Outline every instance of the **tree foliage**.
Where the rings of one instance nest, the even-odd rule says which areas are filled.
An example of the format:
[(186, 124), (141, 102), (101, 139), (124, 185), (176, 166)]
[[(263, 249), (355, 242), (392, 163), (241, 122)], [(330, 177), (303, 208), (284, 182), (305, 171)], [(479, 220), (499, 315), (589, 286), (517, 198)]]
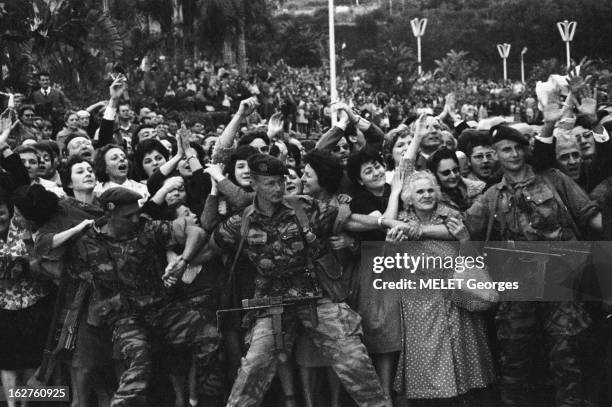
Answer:
[(12, 1), (4, 3), (0, 13), (0, 26), (4, 28), (0, 33), (0, 65), (5, 65), (8, 75), (4, 80), (4, 87), (22, 89), (32, 84), (34, 72), (38, 70), (48, 70), (53, 72), (58, 81), (91, 90), (100, 84), (100, 69), (104, 64), (104, 58), (120, 58), (124, 50), (121, 32), (109, 15), (89, 4), (74, 0), (32, 0), (30, 1)]
[(459, 81), (463, 82), (477, 73), (479, 68), (478, 62), (472, 59), (468, 58), (469, 53), (466, 51), (456, 51), (452, 49), (441, 59), (435, 60), (436, 68), (434, 72), (434, 76), (444, 78), (451, 81)]
[(386, 42), (382, 47), (376, 50), (370, 49), (362, 50), (358, 55), (354, 66), (357, 68), (365, 69), (368, 77), (368, 81), (378, 89), (385, 91), (392, 89), (397, 89), (397, 84), (401, 84), (406, 92), (417, 78), (417, 68), (416, 59), (413, 50), (403, 43), (396, 45), (390, 42)]

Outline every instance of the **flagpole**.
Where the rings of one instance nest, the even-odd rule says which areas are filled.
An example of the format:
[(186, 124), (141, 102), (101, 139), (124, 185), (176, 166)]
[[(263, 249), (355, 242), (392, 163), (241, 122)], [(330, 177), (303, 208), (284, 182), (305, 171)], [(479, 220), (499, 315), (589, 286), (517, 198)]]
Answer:
[[(329, 2), (329, 48), (330, 81), (330, 89), (331, 103), (334, 103), (338, 101), (337, 89), (336, 84), (336, 62), (335, 39), (334, 6), (334, 0), (328, 0)], [(336, 114), (334, 113), (332, 108), (332, 113), (331, 117), (332, 121), (332, 125), (335, 125), (337, 120)]]

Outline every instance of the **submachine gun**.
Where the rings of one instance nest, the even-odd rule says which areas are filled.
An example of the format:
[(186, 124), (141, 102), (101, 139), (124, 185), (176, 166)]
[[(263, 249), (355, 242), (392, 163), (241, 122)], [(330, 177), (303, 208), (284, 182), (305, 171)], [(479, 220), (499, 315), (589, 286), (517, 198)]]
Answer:
[(264, 316), (271, 316), (276, 349), (278, 350), (283, 349), (283, 340), (282, 315), (287, 307), (292, 307), (308, 305), (310, 308), (311, 319), (315, 327), (318, 321), (317, 316), (316, 302), (323, 296), (305, 296), (301, 297), (287, 296), (268, 297), (247, 299), (242, 299), (242, 308), (236, 308), (217, 310), (216, 312), (218, 328), (221, 317), (224, 313), (253, 311), (260, 310), (265, 311)]

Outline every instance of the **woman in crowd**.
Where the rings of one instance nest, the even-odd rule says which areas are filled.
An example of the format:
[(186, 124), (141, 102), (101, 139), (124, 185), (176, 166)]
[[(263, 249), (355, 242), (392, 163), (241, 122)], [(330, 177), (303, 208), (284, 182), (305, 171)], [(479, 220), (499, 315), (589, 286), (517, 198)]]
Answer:
[(79, 134), (83, 136), (87, 136), (87, 134), (84, 130), (79, 127), (79, 119), (76, 111), (69, 110), (71, 111), (66, 112), (64, 116), (64, 128), (58, 132), (56, 136), (56, 140), (61, 152), (65, 147), (65, 141), (68, 136), (72, 134)]
[[(9, 396), (8, 389), (24, 385), (40, 364), (53, 307), (54, 292), (52, 284), (39, 280), (30, 274), (30, 253), (25, 242), (32, 239), (27, 227), (27, 223), (20, 214), (14, 214), (12, 202), (4, 188), (0, 192), (0, 252), (2, 259), (0, 274), (0, 366), (2, 382), (7, 400)], [(17, 401), (7, 401), (9, 407), (17, 406)]]
[[(38, 231), (35, 244), (36, 256), (46, 261), (41, 262), (41, 267), (48, 273), (55, 275), (69, 271), (70, 259), (64, 258), (65, 244), (73, 237), (77, 235), (92, 224), (94, 220), (103, 216), (103, 211), (98, 205), (94, 192), (96, 177), (92, 165), (83, 157), (77, 155), (70, 158), (60, 173), (63, 185), (68, 198), (61, 200), (57, 211), (45, 221)], [(77, 290), (92, 291), (85, 282), (79, 284), (71, 283), (67, 290), (65, 304), (81, 308), (80, 318), (78, 322), (76, 346), (70, 362), (71, 381), (74, 391), (72, 406), (90, 406), (90, 391), (96, 394), (98, 406), (109, 406), (116, 384), (112, 355), (110, 332), (105, 327), (89, 325), (88, 320), (88, 301), (73, 304)], [(78, 273), (78, 270), (71, 270), (71, 273)]]
[[(188, 142), (191, 133), (183, 126), (178, 132), (176, 139), (177, 149), (175, 155), (160, 166), (155, 168), (147, 180), (147, 187), (149, 192), (153, 197), (158, 196), (153, 201), (159, 205), (163, 204), (166, 191), (160, 195), (156, 194), (164, 184), (167, 179), (171, 177), (178, 177), (182, 179), (186, 202), (184, 202), (190, 209), (194, 213), (199, 216), (203, 211), (205, 200), (210, 190), (211, 184), (210, 177), (204, 171), (202, 164), (204, 157), (204, 152), (200, 145)], [(162, 219), (167, 217), (158, 214), (153, 217)], [(155, 152), (153, 156), (158, 155)], [(155, 150), (159, 149), (158, 145)], [(174, 188), (175, 191), (179, 188)]]
[[(348, 285), (352, 292), (357, 289), (351, 280), (354, 274), (354, 270), (357, 264), (355, 260), (359, 246), (356, 238), (338, 230), (346, 221), (351, 214), (349, 206), (350, 197), (338, 193), (342, 181), (343, 171), (340, 162), (330, 154), (315, 150), (304, 157), (305, 168), (301, 179), (303, 184), (303, 193), (334, 206), (339, 209), (335, 224), (334, 236), (329, 239), (339, 264), (343, 266), (342, 274), (344, 279), (349, 280)], [(330, 403), (331, 407), (340, 407), (340, 383), (335, 373), (330, 367), (329, 362), (322, 357), (308, 336), (300, 335), (297, 340), (295, 351), (302, 383), (305, 403), (307, 407), (312, 407), (316, 405), (314, 396), (316, 383), (315, 368), (326, 367), (325, 371), (331, 394)]]
[(141, 204), (145, 202), (149, 195), (146, 185), (132, 179), (128, 179), (129, 163), (124, 149), (116, 145), (108, 144), (96, 151), (93, 166), (98, 182), (94, 191), (95, 195), (99, 197), (103, 192), (110, 188), (120, 186), (131, 190), (139, 194), (143, 197)]
[[(34, 276), (30, 268), (32, 231), (29, 224), (18, 211), (14, 210), (14, 195), (16, 188), (23, 190), (31, 183), (28, 172), (22, 163), (18, 153), (13, 153), (7, 143), (12, 127), (10, 117), (3, 116), (0, 122), (0, 161), (5, 170), (0, 177), (0, 349), (0, 376), (9, 407), (18, 406), (15, 400), (8, 400), (8, 389), (17, 386), (24, 386), (40, 364), (53, 308), (54, 292), (53, 285)], [(58, 201), (54, 195), (42, 205), (53, 207)], [(27, 203), (32, 207), (33, 203), (21, 198)]]
[[(478, 406), (479, 399), (474, 393), (466, 395), (470, 390), (486, 388), (496, 379), (487, 339), (483, 315), (462, 309), (450, 300), (442, 290), (413, 291), (404, 289), (400, 294), (402, 327), (401, 354), (395, 378), (395, 390), (408, 399), (420, 400), (415, 405), (429, 406), (450, 405), (461, 396), (462, 405)], [(400, 212), (398, 219), (418, 226), (445, 225), (449, 232), (447, 239), (469, 240), (469, 235), (459, 212), (440, 202), (440, 191), (434, 176), (429, 171), (416, 171), (409, 176), (402, 194), (405, 210)], [(444, 258), (448, 256), (455, 257), (459, 254), (457, 245), (439, 238), (435, 240), (424, 238), (418, 232), (410, 238), (417, 240), (411, 245), (415, 253)], [(429, 278), (452, 278), (455, 269), (420, 268), (413, 275)], [(402, 232), (392, 228), (388, 233), (388, 240), (397, 241)]]
[(482, 181), (463, 178), (461, 175), (460, 163), (455, 152), (445, 148), (441, 148), (431, 156), (428, 163), (428, 167), (431, 173), (435, 175), (436, 179), (441, 190), (441, 202), (450, 207), (461, 212), (466, 211), (477, 197), (483, 192), (486, 184)]
[(400, 164), (400, 162), (412, 139), (412, 135), (407, 130), (396, 131), (390, 139), (385, 140), (383, 147), (383, 151), (386, 163), (386, 182), (389, 183), (393, 180), (394, 171)]
[(134, 161), (135, 167), (134, 171), (135, 175), (135, 179), (140, 180), (143, 184), (149, 179), (156, 170), (164, 165), (169, 159), (169, 153), (168, 151), (161, 142), (155, 139), (148, 139), (150, 140), (145, 140), (137, 145), (134, 155)]
[(300, 195), (302, 192), (301, 171), (298, 169), (300, 168), (287, 167), (289, 174), (285, 175), (286, 183), (285, 192), (289, 195)]
[[(399, 302), (395, 290), (374, 290), (372, 286), (371, 273), (366, 270), (360, 270), (359, 290), (356, 302), (355, 309), (362, 317), (362, 321), (364, 333), (364, 342), (372, 358), (384, 389), (391, 395), (393, 373), (400, 348), (401, 329), (399, 315)], [(386, 173), (383, 159), (381, 155), (369, 149), (363, 149), (350, 156), (347, 165), (347, 172), (348, 176), (355, 186), (350, 205), (351, 212), (373, 216), (380, 219), (396, 219), (399, 208), (399, 196), (402, 189), (404, 171), (396, 171), (391, 186), (385, 182)], [(359, 233), (359, 241), (385, 241), (386, 234), (381, 231)]]
[[(206, 170), (212, 181), (211, 191), (206, 200), (205, 207), (201, 217), (201, 224), (205, 231), (212, 233), (220, 222), (228, 218), (234, 213), (242, 210), (253, 202), (254, 194), (250, 185), (250, 172), (247, 161), (250, 156), (260, 153), (257, 149), (248, 145), (244, 145), (235, 149), (230, 155), (225, 172), (221, 164), (210, 164)], [(237, 263), (235, 273), (236, 279), (232, 286), (227, 283), (221, 301), (226, 308), (244, 298), (252, 298), (254, 291), (255, 268), (245, 257), (241, 257)], [(226, 343), (230, 378), (235, 375), (240, 364), (240, 359), (242, 351), (241, 335), (245, 333), (240, 330), (240, 322), (238, 318), (233, 318), (223, 325), (224, 337)], [(223, 263), (217, 261), (213, 267), (221, 268)], [(224, 259), (225, 263), (232, 259)], [(226, 268), (231, 266), (227, 263)]]
[(234, 212), (242, 209), (252, 203), (254, 195), (250, 185), (250, 172), (247, 161), (250, 156), (258, 153), (257, 149), (248, 145), (237, 147), (231, 154), (225, 170), (220, 164), (211, 164), (205, 171), (210, 175), (213, 185), (206, 202), (205, 210), (202, 214), (201, 223), (205, 230), (212, 231), (220, 221), (225, 219)]

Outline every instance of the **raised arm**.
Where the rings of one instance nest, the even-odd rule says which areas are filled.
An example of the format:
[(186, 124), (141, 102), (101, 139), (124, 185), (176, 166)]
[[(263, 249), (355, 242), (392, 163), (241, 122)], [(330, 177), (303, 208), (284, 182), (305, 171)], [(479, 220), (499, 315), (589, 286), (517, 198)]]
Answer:
[(120, 74), (112, 83), (109, 89), (110, 98), (105, 110), (99, 132), (99, 136), (97, 148), (100, 148), (113, 142), (114, 125), (118, 106), (121, 98), (126, 88), (126, 77)]
[(19, 121), (12, 123), (10, 117), (2, 117), (0, 120), (0, 163), (4, 169), (10, 176), (14, 188), (21, 186), (29, 185), (31, 181), (27, 170), (23, 164), (18, 154), (12, 151), (7, 141), (10, 133)]
[(423, 139), (427, 133), (427, 117), (425, 114), (421, 114), (415, 123), (415, 129), (414, 136), (409, 145), (403, 157), (410, 162), (415, 163), (419, 150), (421, 143)]
[(87, 112), (92, 113), (98, 110), (107, 105), (108, 101), (104, 100), (103, 100), (89, 106), (85, 109)]
[(254, 194), (253, 192), (248, 192), (235, 184), (226, 177), (223, 172), (223, 168), (218, 164), (214, 164), (208, 166), (204, 171), (210, 175), (211, 179), (217, 183), (217, 191), (224, 196), (233, 208), (244, 208), (253, 202)]
[(334, 148), (338, 142), (343, 137), (349, 122), (349, 117), (344, 111), (339, 109), (338, 112), (339, 119), (337, 123), (328, 130), (319, 140), (316, 144), (315, 149), (327, 152), (331, 152)]
[(244, 118), (248, 117), (257, 107), (259, 104), (256, 97), (251, 97), (242, 101), (241, 102), (237, 112), (232, 118), (215, 144), (212, 154), (213, 157), (223, 149), (231, 148), (234, 144), (234, 140), (240, 129), (241, 124)]

